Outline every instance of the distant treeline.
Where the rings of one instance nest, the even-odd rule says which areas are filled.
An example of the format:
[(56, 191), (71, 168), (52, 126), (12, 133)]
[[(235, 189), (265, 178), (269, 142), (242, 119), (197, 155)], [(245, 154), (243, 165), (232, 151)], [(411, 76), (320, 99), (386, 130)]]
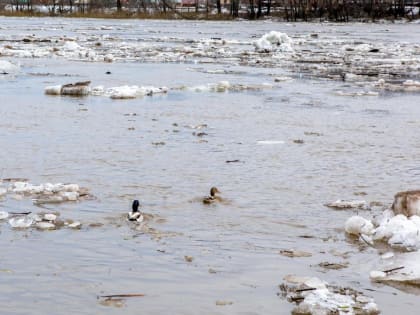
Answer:
[(269, 16), (279, 17), (289, 21), (305, 21), (317, 19), (322, 20), (341, 21), (389, 18), (395, 19), (399, 18), (418, 19), (419, 15), (420, 0), (101, 0), (100, 0), (0, 0), (0, 10), (3, 14), (16, 15), (67, 15), (93, 17), (137, 17), (196, 18), (219, 19), (237, 18), (258, 19)]

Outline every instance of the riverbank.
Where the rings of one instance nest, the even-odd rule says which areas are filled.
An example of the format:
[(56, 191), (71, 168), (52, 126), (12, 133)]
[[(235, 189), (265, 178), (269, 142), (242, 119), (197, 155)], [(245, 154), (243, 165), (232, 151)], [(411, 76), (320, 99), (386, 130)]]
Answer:
[(119, 8), (113, 7), (100, 7), (57, 5), (14, 6), (10, 5), (0, 6), (0, 15), (18, 17), (59, 17), (82, 18), (125, 19), (156, 19), (177, 20), (181, 19), (192, 20), (232, 20), (236, 19), (255, 20), (264, 20), (269, 19), (277, 21), (297, 22), (298, 21), (321, 22), (329, 21), (334, 22), (373, 22), (381, 19), (391, 21), (401, 20), (412, 21), (420, 18), (419, 5), (399, 7), (384, 3), (376, 6), (366, 7), (357, 1), (350, 4), (317, 6), (308, 2), (307, 6), (278, 5), (269, 7), (240, 6), (236, 7), (228, 6), (218, 8), (210, 5), (192, 6), (172, 5), (149, 7), (124, 7)]

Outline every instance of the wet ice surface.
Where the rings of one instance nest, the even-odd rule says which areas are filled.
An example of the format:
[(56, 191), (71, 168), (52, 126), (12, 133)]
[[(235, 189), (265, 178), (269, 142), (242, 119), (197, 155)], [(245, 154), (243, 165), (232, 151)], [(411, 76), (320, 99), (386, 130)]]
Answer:
[[(414, 90), (382, 88), (389, 85), (400, 87), (408, 80), (419, 81), (419, 36), (415, 25), (305, 24), (139, 21), (1, 18), (0, 57), (13, 73), (0, 75), (0, 117), (1, 177), (27, 177), (31, 183), (76, 183), (88, 189), (97, 199), (59, 204), (34, 205), (31, 200), (0, 196), (0, 211), (57, 212), (82, 223), (81, 230), (63, 229), (48, 231), (11, 229), (6, 220), (0, 221), (2, 255), (0, 259), (0, 308), (10, 314), (68, 314), (68, 309), (83, 314), (117, 314), (120, 309), (98, 303), (97, 295), (143, 293), (146, 297), (125, 299), (125, 314), (138, 314), (139, 309), (149, 314), (162, 314), (170, 307), (176, 314), (288, 314), (294, 306), (277, 296), (278, 286), (286, 275), (314, 276), (335, 285), (352, 287), (373, 298), (385, 315), (400, 311), (413, 315), (418, 310), (418, 297), (392, 287), (370, 282), (369, 272), (376, 269), (380, 259), (379, 251), (346, 237), (343, 224), (353, 214), (365, 215), (368, 210), (356, 209), (334, 210), (323, 205), (334, 200), (367, 200), (390, 205), (397, 191), (418, 188), (418, 161), (420, 154), (417, 136), (420, 123), (419, 94)], [(167, 93), (124, 100), (92, 95), (81, 97), (50, 96), (44, 94), (45, 87), (78, 82), (91, 81), (92, 87), (152, 86), (169, 88)], [(166, 219), (152, 222), (149, 227), (160, 231), (159, 237), (121, 220), (135, 198), (140, 199), (145, 212)], [(256, 52), (253, 43), (272, 30), (287, 34), (292, 40), (293, 51)], [(214, 184), (228, 203), (206, 206), (200, 201)], [(326, 261), (333, 263), (348, 263), (348, 268), (326, 271), (318, 265)], [(287, 257), (278, 252), (292, 249), (312, 253), (310, 257)], [(222, 81), (232, 86), (261, 87), (241, 89), (214, 89)]]

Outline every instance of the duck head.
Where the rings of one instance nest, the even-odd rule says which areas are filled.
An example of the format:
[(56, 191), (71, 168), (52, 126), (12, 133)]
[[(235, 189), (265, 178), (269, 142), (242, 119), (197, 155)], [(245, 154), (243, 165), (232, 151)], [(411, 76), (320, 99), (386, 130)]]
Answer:
[(214, 197), (216, 194), (216, 193), (220, 193), (220, 192), (217, 187), (212, 187), (210, 191), (210, 196)]
[(140, 204), (138, 200), (134, 200), (132, 206), (132, 212), (139, 212), (138, 207), (139, 209)]

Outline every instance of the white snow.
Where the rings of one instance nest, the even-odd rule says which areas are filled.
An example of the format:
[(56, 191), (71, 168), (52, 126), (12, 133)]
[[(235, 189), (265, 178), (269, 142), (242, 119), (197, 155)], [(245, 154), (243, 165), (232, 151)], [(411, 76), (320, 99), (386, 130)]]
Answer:
[(75, 84), (48, 86), (44, 89), (45, 94), (52, 95), (61, 95), (84, 96), (90, 95), (99, 96), (104, 96), (109, 97), (113, 99), (131, 99), (139, 97), (142, 97), (146, 95), (151, 96), (155, 94), (163, 94), (167, 93), (169, 89), (166, 87), (142, 86), (133, 85), (131, 86), (126, 85), (122, 86), (112, 87), (105, 89), (104, 86), (97, 86), (91, 89), (88, 83), (84, 84), (76, 83)]
[(110, 98), (115, 99), (132, 99), (143, 95), (138, 94), (138, 86), (126, 86), (128, 85), (124, 86), (115, 87), (107, 89), (106, 93)]
[(402, 84), (405, 86), (412, 86), (419, 87), (420, 89), (420, 81), (408, 80), (404, 81)]
[(130, 86), (124, 85), (126, 86), (112, 87), (105, 90), (104, 95), (108, 96), (113, 99), (131, 99), (147, 95), (160, 94), (167, 93), (168, 88), (164, 87), (159, 88), (151, 86), (135, 86), (137, 85)]
[(285, 52), (293, 52), (292, 44), (292, 40), (287, 34), (275, 31), (270, 31), (272, 32), (267, 33), (257, 40), (253, 42), (253, 44), (257, 52), (264, 53), (276, 51)]
[(1, 220), (5, 219), (9, 217), (9, 213), (5, 211), (0, 211), (0, 220)]
[(396, 247), (400, 247), (404, 248), (408, 250), (417, 250), (420, 246), (420, 217), (416, 215), (409, 218), (403, 215), (399, 214), (381, 223), (375, 230), (373, 236), (373, 241), (387, 241), (390, 246)]
[(365, 235), (372, 235), (374, 230), (374, 227), (372, 223), (364, 218), (360, 216), (352, 216), (346, 221), (345, 225), (345, 229), (346, 233), (354, 235), (358, 235), (358, 236), (362, 234)]
[[(313, 288), (314, 290), (303, 291), (299, 293), (303, 299), (292, 312), (294, 314), (315, 314), (319, 315), (330, 314), (336, 314), (340, 315), (349, 314), (378, 314), (379, 310), (378, 307), (372, 298), (359, 294), (355, 296), (352, 294), (342, 294), (342, 290), (335, 289), (327, 283), (315, 277), (306, 277), (286, 276), (285, 280), (291, 283), (297, 284), (297, 288)], [(292, 289), (289, 293), (295, 294)]]
[(62, 48), (66, 51), (79, 51), (81, 50), (81, 46), (77, 43), (73, 41), (66, 41), (63, 46)]
[(231, 86), (229, 82), (227, 81), (221, 81), (215, 85), (213, 89), (217, 92), (224, 92), (228, 90)]
[(55, 229), (56, 225), (50, 222), (46, 222), (44, 221), (42, 222), (38, 222), (36, 223), (36, 227), (43, 230)]
[(113, 62), (115, 58), (114, 57), (112, 54), (108, 54), (104, 56), (104, 62), (109, 62), (109, 63)]
[(378, 267), (383, 270), (374, 270), (370, 272), (370, 277), (372, 281), (381, 282), (396, 282), (414, 285), (420, 285), (420, 254), (419, 250), (414, 252), (400, 253), (379, 266)]
[(395, 215), (391, 210), (385, 210), (380, 217), (373, 220), (373, 222), (360, 216), (353, 216), (348, 219), (345, 224), (345, 229), (346, 233), (354, 235), (364, 235), (368, 236), (364, 240), (370, 241), (374, 244), (377, 242), (385, 242), (392, 247), (406, 249), (404, 250), (412, 251), (420, 249), (420, 217), (416, 215), (410, 217), (400, 214)]
[(61, 95), (61, 93), (62, 85), (57, 85), (53, 86), (46, 86), (44, 90), (45, 94), (50, 95)]
[(19, 66), (16, 65), (6, 60), (0, 60), (0, 74), (4, 74), (15, 73), (19, 70)]
[(43, 220), (48, 221), (55, 221), (57, 218), (58, 217), (54, 214), (50, 213), (46, 213), (45, 215), (44, 213)]
[(35, 222), (33, 218), (30, 216), (27, 215), (19, 217), (14, 217), (10, 219), (9, 220), (9, 224), (14, 228), (25, 228), (29, 227)]
[(100, 85), (100, 86), (93, 87), (91, 90), (91, 95), (98, 96), (103, 95), (105, 91), (105, 90), (104, 86)]
[(278, 140), (260, 140), (256, 142), (258, 143), (256, 144), (261, 145), (269, 145), (284, 144), (285, 142), (286, 141)]
[(324, 204), (328, 207), (339, 209), (349, 209), (354, 208), (363, 209), (367, 209), (368, 207), (367, 202), (364, 200), (343, 200), (339, 199), (335, 201), (330, 203)]
[(0, 187), (0, 197), (5, 196), (3, 195), (7, 194), (7, 189), (6, 189), (2, 187)]
[(75, 201), (79, 200), (80, 194), (79, 195), (80, 189), (79, 185), (75, 184), (68, 184), (56, 183), (58, 184), (47, 183), (36, 185), (26, 182), (18, 182), (11, 183), (8, 188), (8, 192), (13, 193), (18, 195), (29, 196), (36, 196), (33, 200), (34, 204), (52, 203), (56, 203), (68, 201)]

